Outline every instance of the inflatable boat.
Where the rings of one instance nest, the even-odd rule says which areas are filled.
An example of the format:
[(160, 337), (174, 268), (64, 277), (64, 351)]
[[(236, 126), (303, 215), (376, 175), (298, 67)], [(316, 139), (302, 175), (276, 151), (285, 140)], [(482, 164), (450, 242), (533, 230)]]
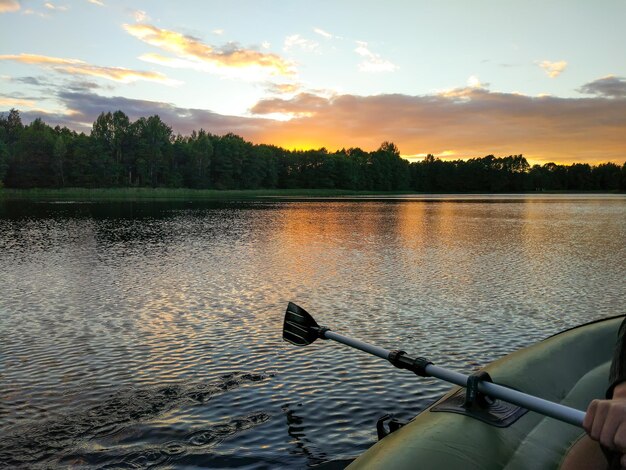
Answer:
[[(455, 387), (440, 399), (406, 424), (391, 422), (388, 430), (383, 421), (378, 422), (379, 441), (350, 464), (349, 469), (380, 469), (384, 470), (425, 469), (467, 470), (474, 469), (557, 469), (569, 449), (584, 433), (581, 425), (585, 410), (592, 399), (604, 397), (608, 384), (609, 370), (619, 328), (625, 316), (620, 316), (593, 322), (570, 329), (506, 356), (488, 365), (478, 373), (454, 382), (464, 387)], [(319, 327), (309, 315), (303, 324), (295, 315), (309, 314), (291, 302), (286, 313), (283, 335), (285, 340), (298, 345), (310, 344), (315, 338), (332, 339), (385, 358), (397, 366), (411, 370), (421, 375), (438, 375), (424, 373), (424, 369), (438, 373), (429, 361), (422, 358), (405, 360), (403, 351), (388, 351), (333, 333), (327, 327)], [(501, 388), (515, 396), (530, 397), (531, 401), (520, 400), (526, 407), (481, 392)], [(405, 364), (420, 362), (421, 372), (398, 364), (398, 353)], [(534, 400), (540, 405), (537, 413)]]

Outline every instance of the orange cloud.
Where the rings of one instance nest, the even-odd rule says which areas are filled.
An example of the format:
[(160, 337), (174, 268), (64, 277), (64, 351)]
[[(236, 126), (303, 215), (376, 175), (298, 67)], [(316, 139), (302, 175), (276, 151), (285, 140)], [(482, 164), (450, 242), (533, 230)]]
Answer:
[(293, 94), (301, 90), (302, 86), (297, 83), (270, 83), (267, 88), (267, 92), (275, 94)]
[(0, 60), (10, 60), (33, 65), (69, 65), (85, 63), (76, 59), (67, 59), (31, 54), (22, 53), (18, 55), (14, 54), (4, 55), (0, 55)]
[(495, 154), (499, 155), (522, 154), (535, 161), (609, 161), (623, 162), (626, 158), (626, 99), (531, 97), (517, 94), (492, 92), (481, 88), (467, 88), (448, 95), (409, 96), (400, 94), (372, 96), (341, 95), (328, 99), (301, 94), (289, 100), (273, 99), (260, 101), (251, 110), (255, 114), (289, 113), (296, 118), (263, 129), (255, 136), (256, 140), (284, 145), (297, 141), (309, 142), (332, 149), (355, 146), (370, 150), (376, 148), (383, 140), (391, 140), (407, 155), (430, 153), (442, 155), (453, 150), (455, 158), (465, 158)]
[(173, 31), (162, 29), (148, 24), (125, 24), (124, 27), (128, 33), (146, 43), (174, 54), (177, 58), (170, 58), (155, 54), (144, 54), (140, 59), (174, 67), (191, 68), (217, 73), (234, 74), (257, 78), (254, 74), (262, 73), (268, 75), (289, 76), (294, 74), (293, 65), (275, 54), (241, 48), (237, 44), (231, 43), (217, 49), (203, 43), (198, 39)]
[(31, 108), (34, 107), (35, 103), (33, 100), (21, 99), (16, 98), (0, 97), (0, 106), (15, 108), (22, 107), (27, 107)]
[(265, 115), (277, 113), (295, 116), (314, 116), (318, 110), (325, 108), (329, 105), (329, 100), (320, 96), (310, 93), (300, 93), (292, 99), (282, 99), (278, 98), (262, 100), (252, 107), (250, 111), (254, 114), (261, 115)]
[(20, 10), (21, 7), (19, 2), (16, 0), (0, 0), (0, 13), (14, 12)]
[(34, 65), (47, 66), (58, 72), (69, 74), (76, 74), (97, 77), (123, 83), (129, 83), (141, 80), (155, 82), (170, 85), (179, 85), (181, 82), (171, 79), (160, 73), (147, 71), (139, 71), (118, 67), (109, 67), (92, 65), (77, 59), (68, 59), (31, 54), (22, 54), (16, 55), (0, 55), (0, 60), (9, 60)]
[[(483, 88), (468, 88), (448, 96), (442, 94), (413, 96), (399, 94), (371, 96), (339, 95), (324, 97), (309, 93), (301, 93), (290, 99), (271, 99), (259, 101), (251, 110), (257, 117), (224, 116), (206, 110), (181, 108), (166, 103), (101, 96), (88, 92), (60, 91), (57, 96), (66, 109), (76, 110), (74, 117), (58, 116), (55, 122), (81, 129), (84, 122), (93, 122), (102, 111), (124, 110), (132, 119), (157, 114), (177, 132), (190, 134), (193, 129), (204, 128), (215, 134), (235, 133), (253, 142), (279, 145), (288, 148), (325, 148), (332, 150), (355, 147), (374, 151), (384, 140), (393, 141), (408, 158), (418, 159), (428, 153), (447, 158), (461, 159), (492, 154), (503, 156), (521, 153), (534, 163), (553, 161), (560, 163), (588, 162), (595, 163), (610, 161), (622, 164), (626, 159), (626, 96), (620, 95), (622, 88), (616, 89), (620, 83), (598, 81), (587, 84), (611, 95), (582, 98), (531, 97), (519, 94), (492, 92)], [(267, 119), (274, 116), (292, 118), (282, 121)]]

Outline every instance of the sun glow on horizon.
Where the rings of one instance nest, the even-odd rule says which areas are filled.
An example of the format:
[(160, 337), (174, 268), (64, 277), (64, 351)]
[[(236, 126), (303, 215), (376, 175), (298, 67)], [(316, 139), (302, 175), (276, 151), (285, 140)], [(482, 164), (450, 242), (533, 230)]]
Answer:
[[(384, 3), (370, 3), (359, 22), (351, 21), (363, 5), (355, 0), (322, 4), (313, 9), (297, 2), (287, 9), (276, 3), (245, 2), (238, 7), (228, 2), (214, 3), (205, 16), (195, 6), (154, 0), (137, 9), (117, 0), (85, 0), (67, 3), (0, 0), (0, 18), (4, 20), (6, 37), (0, 56), (0, 115), (13, 107), (21, 108), (25, 124), (38, 118), (82, 132), (101, 113), (122, 111), (134, 119), (157, 114), (178, 133), (188, 134), (201, 128), (216, 135), (234, 133), (252, 142), (299, 150), (359, 148), (371, 153), (385, 141), (394, 142), (408, 161), (422, 161), (428, 153), (443, 160), (522, 155), (532, 162), (623, 162), (626, 158), (626, 67), (617, 44), (626, 43), (626, 31), (620, 20), (626, 16), (626, 1), (608, 0), (601, 10), (591, 3), (573, 6), (566, 0), (555, 0), (557, 5), (519, 3), (479, 12), (467, 2), (405, 2), (397, 5), (393, 22), (380, 22), (390, 12)], [(509, 21), (513, 17), (524, 19), (525, 29), (505, 28), (496, 43), (483, 35), (466, 35), (468, 17), (479, 31)], [(442, 21), (447, 25), (445, 36), (440, 33)], [(420, 27), (415, 29), (415, 18), (420, 18)]]

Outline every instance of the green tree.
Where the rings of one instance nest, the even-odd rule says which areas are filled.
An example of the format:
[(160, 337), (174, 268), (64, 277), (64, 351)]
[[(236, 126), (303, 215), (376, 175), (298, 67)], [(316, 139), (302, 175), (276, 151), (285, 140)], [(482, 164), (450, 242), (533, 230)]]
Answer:
[(0, 140), (0, 188), (4, 187), (4, 180), (8, 170), (9, 166), (9, 152), (7, 144), (4, 141)]
[(210, 170), (211, 166), (211, 160), (214, 152), (212, 143), (206, 131), (201, 129), (197, 134), (194, 130), (189, 140), (190, 150), (190, 158), (189, 167), (191, 171), (191, 178), (193, 187), (202, 188), (211, 188)]
[(169, 160), (172, 155), (172, 129), (164, 123), (163, 123), (158, 115), (154, 115), (147, 118), (141, 118), (133, 124), (138, 140), (137, 151), (137, 158), (136, 163), (141, 185), (157, 186), (165, 180), (164, 174), (168, 168)]
[(221, 137), (214, 138), (213, 143), (214, 151), (211, 168), (214, 184), (217, 189), (233, 189), (241, 187), (242, 166), (245, 158), (252, 146), (242, 138), (232, 133), (229, 133)]
[(65, 186), (64, 166), (67, 153), (67, 147), (64, 140), (63, 136), (59, 135), (56, 138), (53, 149), (53, 163), (52, 165), (54, 174), (57, 180), (57, 186)]
[(5, 141), (9, 147), (13, 145), (17, 142), (24, 127), (22, 123), (20, 114), (18, 110), (14, 108), (12, 108), (7, 116), (0, 115), (0, 125), (5, 131), (4, 135)]
[(604, 163), (591, 168), (594, 189), (613, 191), (620, 189), (620, 167), (613, 163)]
[(111, 166), (106, 171), (116, 184), (124, 182), (131, 185), (133, 181), (133, 173), (135, 162), (130, 154), (131, 141), (133, 137), (131, 134), (131, 124), (127, 115), (119, 110), (113, 113), (109, 112), (100, 114), (94, 123), (92, 127), (91, 137), (93, 141), (95, 150), (107, 160)]
[(567, 190), (588, 190), (593, 189), (593, 181), (591, 172), (591, 168), (589, 164), (573, 164), (567, 168)]
[(38, 117), (19, 133), (19, 137), (15, 145), (15, 156), (7, 176), (10, 186), (22, 188), (35, 187), (49, 187), (55, 184), (55, 180), (49, 176), (54, 173), (51, 165), (54, 141), (53, 131)]

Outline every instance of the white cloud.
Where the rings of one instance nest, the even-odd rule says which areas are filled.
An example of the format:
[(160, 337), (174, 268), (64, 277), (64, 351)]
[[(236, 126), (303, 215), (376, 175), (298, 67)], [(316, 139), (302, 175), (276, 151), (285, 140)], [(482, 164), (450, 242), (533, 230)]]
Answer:
[(334, 36), (330, 33), (320, 28), (314, 28), (313, 31), (318, 34), (328, 39), (334, 38), (332, 37)]
[(319, 47), (319, 43), (314, 41), (303, 38), (298, 34), (286, 36), (284, 43), (284, 50), (288, 51), (296, 47), (308, 51), (316, 51)]
[(27, 15), (33, 15), (38, 16), (44, 18), (49, 18), (49, 15), (46, 13), (40, 11), (36, 11), (30, 8), (27, 8), (29, 9), (23, 10), (22, 14)]
[(266, 49), (270, 49), (271, 45), (270, 43), (271, 42), (265, 41), (261, 44), (262, 48)]
[(488, 87), (490, 83), (485, 83), (480, 81), (480, 80), (477, 76), (473, 75), (471, 75), (467, 80), (467, 85), (469, 88), (480, 89), (484, 89)]
[(550, 78), (555, 78), (563, 72), (567, 66), (567, 62), (563, 60), (557, 62), (553, 62), (546, 60), (538, 63), (539, 67), (543, 69)]
[(380, 72), (391, 72), (396, 70), (398, 66), (387, 60), (382, 58), (379, 54), (375, 54), (369, 50), (367, 42), (360, 41), (356, 41), (358, 47), (355, 50), (356, 53), (365, 59), (358, 65), (360, 71), (367, 72), (371, 72), (375, 73)]
[(104, 6), (104, 3), (100, 0), (87, 0), (88, 2), (98, 6)]
[(43, 5), (48, 9), (54, 11), (67, 11), (68, 9), (68, 7), (67, 6), (63, 6), (55, 5), (54, 4), (50, 2), (47, 2)]
[(223, 35), (224, 31), (223, 29), (216, 29), (211, 32), (214, 34), (219, 35)]
[(132, 15), (135, 21), (139, 23), (144, 21), (149, 20), (149, 18), (146, 12), (142, 10), (132, 10)]
[(0, 13), (14, 12), (20, 10), (21, 7), (19, 1), (15, 0), (0, 0)]

